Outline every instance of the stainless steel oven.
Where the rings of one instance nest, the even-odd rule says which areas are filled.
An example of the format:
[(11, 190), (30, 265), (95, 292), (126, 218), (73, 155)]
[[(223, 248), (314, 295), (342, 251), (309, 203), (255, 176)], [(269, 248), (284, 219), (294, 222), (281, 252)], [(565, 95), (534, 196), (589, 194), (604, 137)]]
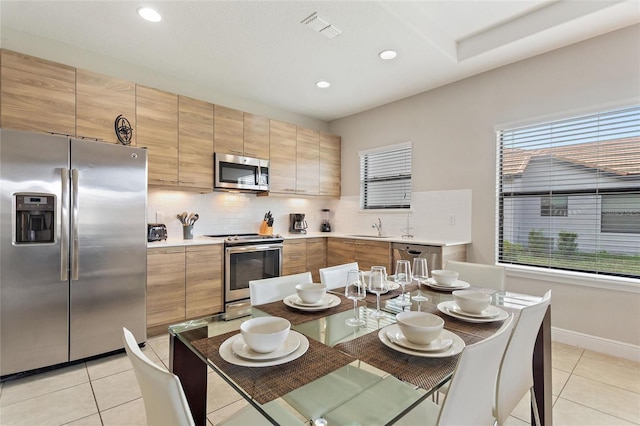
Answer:
[(282, 260), (283, 238), (278, 235), (269, 235), (245, 234), (243, 235), (225, 236), (224, 249), (224, 284), (225, 312), (229, 319), (248, 314), (250, 306), (249, 281), (280, 276), (282, 268)]

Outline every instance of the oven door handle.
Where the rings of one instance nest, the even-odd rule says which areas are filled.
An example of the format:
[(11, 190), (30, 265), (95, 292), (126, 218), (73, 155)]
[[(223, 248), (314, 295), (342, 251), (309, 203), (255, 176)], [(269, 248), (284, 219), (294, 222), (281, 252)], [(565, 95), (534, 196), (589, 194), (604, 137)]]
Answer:
[(256, 251), (264, 251), (276, 249), (282, 249), (284, 244), (278, 244), (253, 245), (243, 246), (230, 246), (225, 248), (226, 253), (238, 253)]

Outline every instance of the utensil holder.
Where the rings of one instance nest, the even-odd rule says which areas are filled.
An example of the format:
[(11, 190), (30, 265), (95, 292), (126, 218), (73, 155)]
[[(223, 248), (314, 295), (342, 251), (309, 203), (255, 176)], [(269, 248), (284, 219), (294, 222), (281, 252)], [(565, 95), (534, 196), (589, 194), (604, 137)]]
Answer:
[(272, 227), (269, 227), (267, 221), (262, 221), (259, 231), (259, 235), (268, 235), (272, 234)]
[(193, 239), (192, 230), (193, 232), (193, 225), (184, 225), (183, 228), (183, 239)]

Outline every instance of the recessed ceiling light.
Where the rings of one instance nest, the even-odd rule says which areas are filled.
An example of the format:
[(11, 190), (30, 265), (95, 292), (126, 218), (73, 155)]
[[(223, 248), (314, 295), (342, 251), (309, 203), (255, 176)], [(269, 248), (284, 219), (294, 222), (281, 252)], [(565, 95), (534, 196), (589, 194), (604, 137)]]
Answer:
[(384, 50), (379, 53), (379, 57), (382, 59), (386, 60), (390, 60), (396, 58), (397, 54), (398, 53), (394, 50), (389, 50)]
[(318, 88), (326, 88), (330, 87), (330, 83), (327, 81), (319, 81), (315, 83)]
[(153, 9), (144, 7), (142, 7), (137, 9), (137, 13), (144, 19), (151, 22), (160, 22), (161, 20), (161, 15)]

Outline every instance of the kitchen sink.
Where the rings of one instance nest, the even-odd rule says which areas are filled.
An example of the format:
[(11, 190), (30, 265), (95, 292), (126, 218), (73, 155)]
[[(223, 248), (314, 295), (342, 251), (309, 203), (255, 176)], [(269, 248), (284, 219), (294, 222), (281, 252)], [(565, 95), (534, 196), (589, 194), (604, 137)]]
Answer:
[(348, 237), (364, 237), (369, 238), (384, 239), (393, 238), (393, 236), (382, 236), (374, 235), (356, 234), (351, 234), (349, 235), (345, 235)]

